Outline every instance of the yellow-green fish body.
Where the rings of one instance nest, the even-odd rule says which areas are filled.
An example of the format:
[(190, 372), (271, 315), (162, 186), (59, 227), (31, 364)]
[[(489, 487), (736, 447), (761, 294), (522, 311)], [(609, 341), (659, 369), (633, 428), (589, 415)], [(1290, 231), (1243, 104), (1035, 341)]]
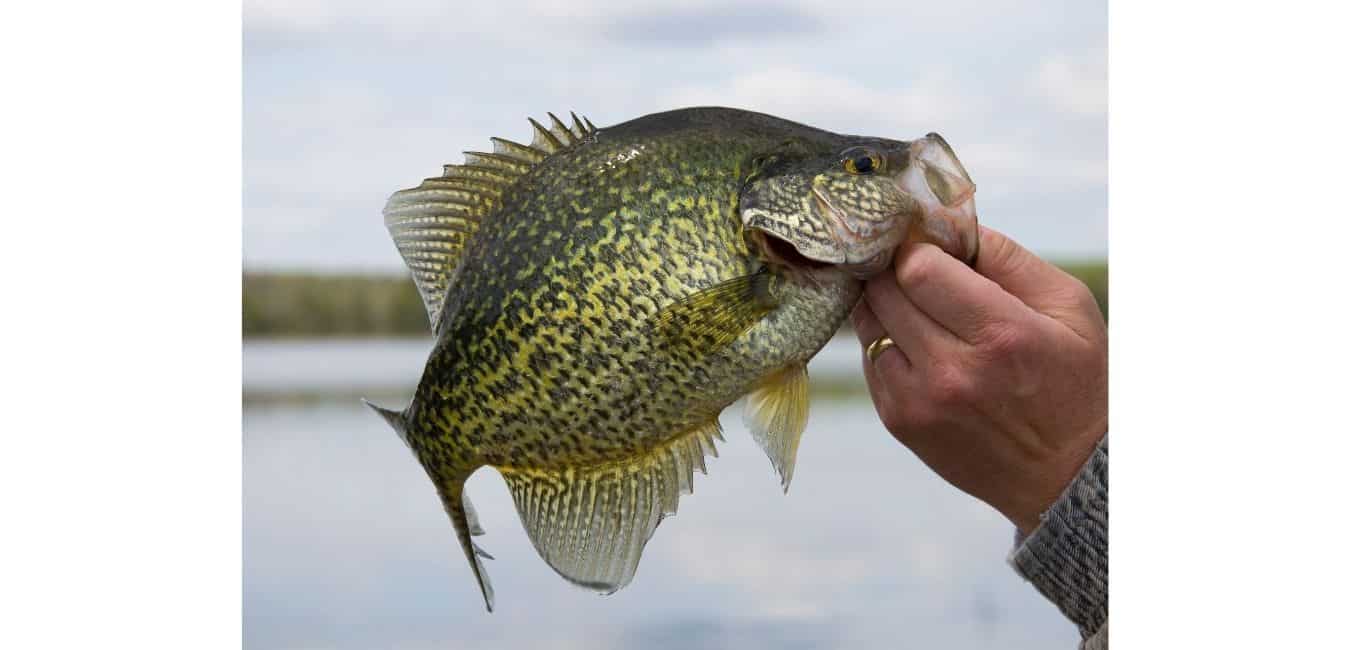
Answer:
[(498, 139), (494, 153), (468, 153), (465, 165), (446, 165), (445, 174), (392, 196), (385, 219), (422, 292), (437, 339), (412, 402), (403, 412), (381, 411), (409, 445), (436, 485), (491, 609), (492, 592), (470, 533), (481, 533), (462, 486), (472, 471), (490, 464), (505, 477), (531, 540), (550, 566), (572, 582), (610, 593), (631, 581), (643, 546), (663, 516), (673, 513), (720, 436), (719, 413), (747, 393), (750, 427), (787, 486), (806, 415), (806, 363), (828, 341), (861, 295), (861, 278), (883, 267), (906, 237), (932, 238), (968, 260), (974, 256), (972, 184), (936, 135), (912, 143), (834, 134), (769, 116), (731, 109), (699, 108), (659, 113), (601, 130), (575, 117), (570, 127), (554, 117), (551, 130), (538, 124), (531, 146)]

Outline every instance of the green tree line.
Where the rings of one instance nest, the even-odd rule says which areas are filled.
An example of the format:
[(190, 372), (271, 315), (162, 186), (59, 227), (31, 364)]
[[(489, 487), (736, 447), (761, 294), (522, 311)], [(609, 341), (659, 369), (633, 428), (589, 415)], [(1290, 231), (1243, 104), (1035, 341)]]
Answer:
[[(347, 275), (259, 272), (243, 274), (242, 309), (242, 328), (244, 337), (425, 336), (429, 330), (425, 311), (411, 278), (405, 275)], [(1058, 265), (1083, 281), (1093, 292), (1103, 312), (1107, 313), (1107, 266), (1105, 262), (1072, 262)]]

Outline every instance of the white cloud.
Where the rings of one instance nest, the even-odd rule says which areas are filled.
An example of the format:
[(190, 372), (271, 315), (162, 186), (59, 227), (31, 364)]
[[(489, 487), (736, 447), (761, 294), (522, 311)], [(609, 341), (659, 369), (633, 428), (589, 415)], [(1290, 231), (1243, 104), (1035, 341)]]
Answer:
[(1039, 188), (1069, 189), (1105, 185), (1107, 178), (1107, 165), (1103, 155), (1093, 155), (1101, 153), (1090, 149), (1074, 151), (1056, 151), (1034, 141), (1024, 143), (1013, 140), (999, 142), (980, 142), (957, 144), (958, 155), (968, 170), (978, 170), (979, 176), (1004, 182), (1032, 183)]
[[(679, 30), (715, 30), (720, 35), (770, 36), (783, 14), (791, 14), (792, 24), (815, 24), (815, 15), (786, 4), (732, 5), (714, 0), (657, 0), (640, 3), (615, 0), (532, 1), (479, 3), (432, 0), (402, 0), (374, 3), (357, 0), (244, 0), (244, 31), (261, 47), (300, 43), (324, 43), (340, 47), (356, 45), (384, 49), (422, 50), (442, 48), (452, 42), (475, 44), (481, 53), (498, 52), (506, 45), (516, 55), (556, 52), (571, 43), (590, 47), (609, 38), (618, 41), (655, 36), (676, 35), (676, 41), (700, 42), (699, 33), (674, 35)], [(667, 31), (663, 32), (661, 22), (667, 22)]]
[(1099, 118), (1105, 116), (1107, 108), (1107, 70), (1105, 50), (1094, 49), (1074, 56), (1058, 53), (1051, 54), (1042, 61), (1035, 75), (1035, 85), (1052, 107), (1064, 113), (1078, 117)]
[[(845, 77), (820, 73), (796, 67), (779, 65), (765, 68), (753, 68), (721, 84), (677, 88), (666, 95), (670, 106), (721, 105), (749, 108), (807, 122), (817, 126), (834, 125), (848, 132), (906, 139), (934, 130), (940, 124), (966, 120), (981, 112), (984, 104), (980, 98), (963, 94), (954, 84), (935, 74), (929, 74), (899, 88), (888, 88)], [(860, 133), (864, 125), (891, 128), (884, 133)]]

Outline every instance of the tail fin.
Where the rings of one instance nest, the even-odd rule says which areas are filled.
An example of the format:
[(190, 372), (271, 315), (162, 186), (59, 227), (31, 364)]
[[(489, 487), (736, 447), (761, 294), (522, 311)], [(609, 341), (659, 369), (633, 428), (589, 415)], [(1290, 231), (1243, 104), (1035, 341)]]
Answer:
[[(465, 477), (449, 481), (428, 471), (441, 497), (445, 509), (451, 520), (460, 543), (468, 559), (485, 601), (488, 612), (492, 612), (494, 605), (494, 592), (480, 558), (493, 559), (489, 554), (472, 541), (471, 536), (484, 534), (472, 505), (464, 491)], [(407, 423), (403, 413), (384, 408), (363, 399), (363, 402), (387, 421), (403, 441), (411, 449), (407, 435)]]

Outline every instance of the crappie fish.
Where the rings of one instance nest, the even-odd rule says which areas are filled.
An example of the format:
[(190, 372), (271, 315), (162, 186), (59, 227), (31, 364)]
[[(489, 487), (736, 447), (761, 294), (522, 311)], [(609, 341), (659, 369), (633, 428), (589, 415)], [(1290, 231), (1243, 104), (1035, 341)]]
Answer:
[(532, 544), (553, 570), (578, 585), (610, 594), (631, 582), (645, 544), (663, 518), (672, 515), (721, 436), (719, 413), (746, 394), (746, 422), (787, 489), (807, 416), (807, 363), (833, 335), (860, 297), (863, 279), (887, 268), (896, 249), (907, 240), (932, 241), (954, 256), (973, 263), (978, 247), (973, 184), (948, 144), (935, 133), (913, 141), (841, 135), (766, 115), (727, 108), (690, 108), (655, 114), (601, 129), (573, 114), (570, 126), (549, 113), (551, 128), (530, 119), (535, 134), (529, 146), (494, 137), (494, 152), (466, 152), (466, 161), (388, 199), (385, 222), (425, 302), (436, 340), (412, 402), (400, 412), (373, 406), (409, 446), (435, 485), (491, 612), (494, 595), (481, 559), (490, 557), (470, 537), (483, 534), (463, 485), (476, 469), (490, 464), (504, 477)]

